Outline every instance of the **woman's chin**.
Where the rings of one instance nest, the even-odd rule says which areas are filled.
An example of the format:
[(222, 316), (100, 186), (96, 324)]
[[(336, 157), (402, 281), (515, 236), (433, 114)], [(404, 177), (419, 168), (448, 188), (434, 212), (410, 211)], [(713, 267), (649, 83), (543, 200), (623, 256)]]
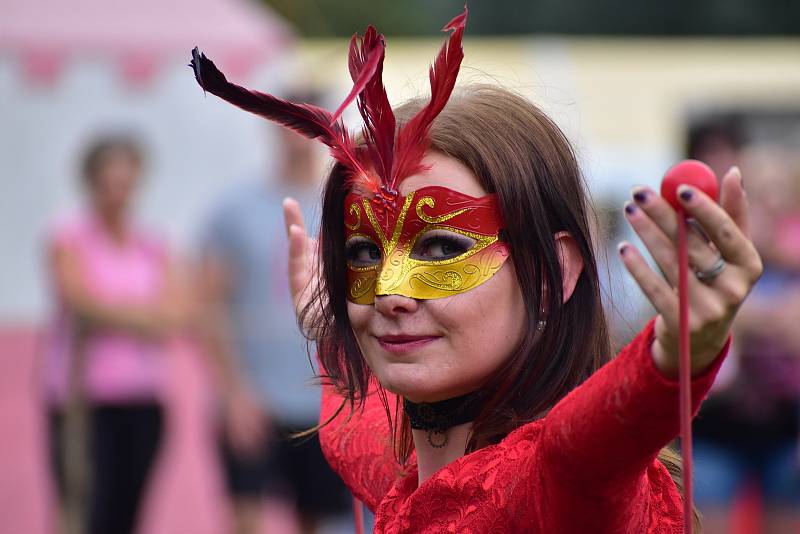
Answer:
[(392, 372), (388, 370), (378, 377), (384, 389), (390, 392), (416, 403), (425, 402), (434, 402), (458, 396), (469, 392), (468, 388), (458, 388), (451, 384), (444, 384), (438, 381), (430, 380), (430, 376), (421, 379), (417, 374), (402, 372)]

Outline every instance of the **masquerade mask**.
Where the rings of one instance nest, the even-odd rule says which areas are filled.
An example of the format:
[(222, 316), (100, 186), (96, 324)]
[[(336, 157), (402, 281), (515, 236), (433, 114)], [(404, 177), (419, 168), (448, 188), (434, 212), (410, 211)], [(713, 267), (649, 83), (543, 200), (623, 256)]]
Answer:
[(498, 271), (508, 256), (508, 246), (498, 238), (502, 225), (495, 195), (474, 198), (443, 187), (433, 186), (419, 189), (390, 203), (369, 199), (356, 193), (350, 193), (345, 200), (346, 251), (348, 264), (348, 300), (360, 304), (371, 304), (376, 295), (398, 294), (417, 299), (435, 299), (465, 292), (483, 283)]
[[(401, 198), (397, 189), (402, 180), (422, 170), (421, 160), (430, 146), (429, 133), (432, 123), (447, 103), (454, 87), (463, 56), (461, 43), (467, 16), (466, 9), (442, 29), (451, 35), (439, 52), (429, 73), (431, 100), (407, 122), (398, 128), (382, 82), (382, 70), (385, 53), (385, 38), (370, 26), (362, 37), (352, 36), (348, 64), (354, 87), (334, 114), (313, 105), (293, 103), (268, 94), (249, 90), (229, 82), (210, 60), (195, 47), (190, 65), (201, 88), (233, 104), (326, 144), (337, 161), (346, 170), (348, 195), (345, 208), (350, 300), (361, 303), (372, 302), (375, 294), (398, 294), (424, 299), (444, 297), (470, 289), (485, 281), (500, 268), (508, 253), (506, 245), (497, 240), (501, 222), (494, 196), (490, 195), (477, 199), (440, 187), (424, 188)], [(355, 99), (364, 123), (363, 132), (364, 145), (357, 145), (340, 118), (342, 111)]]

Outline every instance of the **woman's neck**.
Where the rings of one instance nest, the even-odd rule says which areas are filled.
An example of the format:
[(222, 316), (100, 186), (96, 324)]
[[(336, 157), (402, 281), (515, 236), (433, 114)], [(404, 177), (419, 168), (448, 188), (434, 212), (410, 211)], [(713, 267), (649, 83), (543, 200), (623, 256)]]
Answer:
[[(417, 456), (418, 470), (418, 481), (420, 485), (433, 475), (437, 471), (446, 465), (465, 455), (466, 448), (472, 428), (473, 423), (470, 422), (451, 427), (442, 434), (431, 434), (429, 430), (417, 429), (412, 429), (412, 437)], [(444, 441), (444, 445), (439, 447), (434, 446)]]
[(96, 214), (100, 222), (113, 241), (120, 243), (125, 242), (127, 230), (126, 223), (126, 218), (124, 213), (117, 211), (96, 210)]

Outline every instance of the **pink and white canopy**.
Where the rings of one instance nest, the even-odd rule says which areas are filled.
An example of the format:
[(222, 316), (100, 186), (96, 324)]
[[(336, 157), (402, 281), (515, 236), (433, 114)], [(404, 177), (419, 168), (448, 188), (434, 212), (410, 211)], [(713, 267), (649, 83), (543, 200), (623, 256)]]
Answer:
[(248, 0), (0, 0), (0, 56), (10, 56), (19, 62), (27, 80), (39, 84), (54, 83), (66, 62), (74, 58), (111, 60), (127, 83), (140, 86), (152, 79), (162, 64), (179, 60), (188, 60), (192, 49), (196, 44), (221, 63), (234, 79), (245, 77), (253, 67), (287, 49), (292, 39), (292, 31), (282, 20), (265, 6)]

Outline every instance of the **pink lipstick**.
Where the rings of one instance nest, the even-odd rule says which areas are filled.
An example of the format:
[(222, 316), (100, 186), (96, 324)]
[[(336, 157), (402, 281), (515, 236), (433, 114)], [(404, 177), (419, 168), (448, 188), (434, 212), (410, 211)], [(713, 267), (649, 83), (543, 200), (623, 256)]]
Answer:
[(427, 345), (438, 339), (442, 336), (432, 336), (390, 335), (376, 337), (383, 350), (396, 354), (401, 354), (411, 352)]

